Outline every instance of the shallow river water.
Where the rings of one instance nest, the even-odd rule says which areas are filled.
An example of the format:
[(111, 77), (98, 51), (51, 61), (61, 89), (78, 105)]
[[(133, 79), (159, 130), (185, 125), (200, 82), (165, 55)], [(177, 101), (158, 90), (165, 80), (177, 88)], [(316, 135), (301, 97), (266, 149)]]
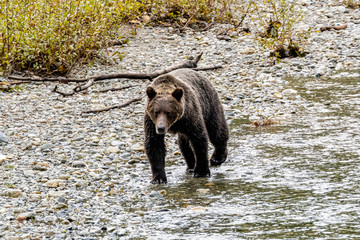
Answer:
[(328, 77), (300, 79), (287, 79), (289, 83), (304, 99), (304, 105), (289, 122), (265, 127), (255, 127), (245, 123), (243, 119), (234, 120), (230, 126), (234, 133), (230, 144), (231, 156), (228, 162), (219, 168), (212, 168), (212, 179), (194, 179), (190, 176), (184, 176), (183, 172), (179, 173), (178, 183), (153, 188), (158, 191), (162, 189), (166, 191), (160, 208), (145, 212), (142, 221), (143, 227), (147, 228), (152, 239), (319, 239), (360, 239), (360, 88), (359, 73), (351, 72), (346, 75), (341, 73)]

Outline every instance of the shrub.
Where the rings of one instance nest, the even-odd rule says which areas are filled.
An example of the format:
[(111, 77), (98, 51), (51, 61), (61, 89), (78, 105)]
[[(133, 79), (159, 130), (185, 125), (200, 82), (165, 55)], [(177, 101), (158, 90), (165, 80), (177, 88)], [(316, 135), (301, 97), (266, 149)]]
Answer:
[(306, 29), (300, 29), (299, 26), (303, 17), (303, 13), (299, 8), (294, 1), (278, 0), (264, 0), (257, 3), (253, 2), (252, 17), (252, 21), (260, 33), (256, 38), (256, 42), (260, 44), (264, 48), (272, 50), (270, 57), (282, 58), (287, 57), (303, 56), (304, 52), (302, 46), (306, 41), (311, 31), (310, 27)]
[(360, 1), (358, 0), (345, 0), (345, 5), (350, 8), (353, 8), (360, 7)]
[(99, 48), (106, 47), (109, 42), (120, 39), (124, 33), (119, 32), (119, 25), (139, 17), (145, 13), (149, 14), (155, 21), (160, 22), (164, 20), (179, 23), (185, 19), (186, 23), (198, 20), (208, 21), (213, 18), (218, 21), (225, 21), (232, 18), (231, 6), (236, 0), (133, 0), (38, 0), (34, 1), (22, 0), (2, 0), (0, 6), (0, 74), (6, 72), (10, 73), (14, 70), (22, 70), (26, 69), (31, 71), (62, 74), (66, 74), (77, 61), (91, 58)]
[(234, 17), (238, 9), (239, 5), (238, 0), (143, 0), (143, 2), (146, 7), (148, 14), (152, 15), (155, 21), (163, 23), (163, 21), (168, 22), (176, 22), (183, 25), (191, 21), (195, 22), (198, 21), (203, 21), (207, 22), (211, 20), (221, 22), (227, 22), (231, 21)]
[(22, 0), (2, 0), (0, 4), (0, 70), (10, 72), (14, 69), (19, 70), (27, 69), (33, 71), (58, 73), (62, 74), (67, 72), (76, 61), (90, 57), (94, 51), (107, 44), (107, 40), (121, 37), (118, 31), (120, 23), (138, 16), (143, 10), (143, 5), (135, 1), (91, 0), (38, 0), (34, 1)]

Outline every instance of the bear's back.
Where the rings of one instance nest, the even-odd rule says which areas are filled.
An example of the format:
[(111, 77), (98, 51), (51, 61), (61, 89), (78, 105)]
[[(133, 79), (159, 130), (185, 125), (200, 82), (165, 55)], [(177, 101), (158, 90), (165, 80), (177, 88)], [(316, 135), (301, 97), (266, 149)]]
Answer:
[(193, 93), (195, 98), (197, 98), (201, 108), (202, 112), (206, 120), (210, 115), (210, 111), (220, 111), (221, 103), (217, 93), (215, 89), (208, 80), (205, 76), (198, 72), (190, 69), (178, 69), (167, 74), (172, 76), (172, 80), (176, 86), (182, 87), (186, 90), (187, 87), (190, 88)]

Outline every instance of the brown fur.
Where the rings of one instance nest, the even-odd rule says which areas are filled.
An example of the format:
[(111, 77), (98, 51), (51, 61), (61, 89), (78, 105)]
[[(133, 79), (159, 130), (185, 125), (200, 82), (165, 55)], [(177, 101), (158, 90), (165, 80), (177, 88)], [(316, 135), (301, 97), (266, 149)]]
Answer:
[(200, 177), (209, 176), (210, 174), (207, 151), (208, 147), (208, 139), (214, 145), (215, 149), (210, 161), (212, 165), (219, 165), (225, 161), (227, 156), (227, 144), (229, 133), (222, 106), (218, 96), (215, 90), (204, 76), (190, 69), (180, 69), (156, 78), (146, 91), (148, 98), (144, 123), (145, 137), (145, 148), (151, 167), (153, 174), (153, 182), (158, 183), (166, 183), (167, 181), (164, 169), (165, 165), (165, 151), (164, 136), (166, 132), (177, 133), (179, 145), (188, 166), (188, 171), (194, 171), (194, 177)]

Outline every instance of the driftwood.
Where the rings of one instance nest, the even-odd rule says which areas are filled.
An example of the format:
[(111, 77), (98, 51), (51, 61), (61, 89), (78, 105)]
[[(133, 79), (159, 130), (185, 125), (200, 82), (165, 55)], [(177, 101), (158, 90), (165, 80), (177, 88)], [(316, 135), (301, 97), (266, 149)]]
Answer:
[(140, 97), (138, 98), (136, 98), (129, 101), (125, 103), (121, 104), (108, 107), (99, 109), (85, 111), (82, 113), (97, 113), (110, 110), (116, 108), (122, 108), (129, 105), (134, 102), (136, 102), (142, 100), (142, 98)]
[(169, 67), (164, 69), (149, 73), (123, 73), (105, 74), (83, 79), (74, 78), (56, 77), (58, 78), (40, 77), (37, 76), (33, 77), (26, 77), (16, 76), (12, 75), (7, 78), (20, 81), (39, 82), (54, 82), (65, 83), (67, 84), (71, 82), (80, 84), (75, 87), (69, 92), (65, 92), (59, 89), (56, 85), (52, 91), (53, 92), (60, 94), (63, 96), (70, 96), (74, 94), (85, 90), (92, 86), (95, 82), (100, 81), (106, 80), (123, 78), (130, 79), (144, 79), (152, 81), (155, 78), (159, 76), (181, 68), (192, 68), (193, 70), (200, 71), (213, 70), (218, 69), (223, 67), (221, 66), (217, 66), (201, 68), (197, 68), (197, 64), (201, 58), (202, 52), (194, 58), (193, 58), (181, 64)]
[(136, 85), (131, 85), (127, 86), (114, 88), (110, 88), (99, 90), (97, 91), (103, 93), (105, 92), (112, 91), (117, 91), (126, 89), (138, 86)]
[(325, 26), (320, 28), (321, 33), (322, 32), (324, 31), (335, 30), (342, 30), (347, 28), (347, 24), (342, 24), (344, 25), (336, 26)]
[[(203, 71), (219, 69), (223, 66), (213, 66), (209, 67), (197, 68), (197, 64), (201, 58), (202, 52), (194, 58), (193, 58), (181, 64), (172, 66), (164, 69), (149, 73), (123, 73), (105, 74), (83, 79), (76, 78), (56, 77), (40, 77), (36, 76), (32, 77), (28, 77), (16, 76), (12, 75), (7, 78), (18, 81), (11, 84), (16, 84), (36, 82), (54, 82), (67, 84), (71, 83), (75, 83), (78, 85), (71, 90), (72, 91), (66, 92), (58, 89), (57, 84), (52, 91), (61, 95), (65, 97), (73, 95), (76, 93), (84, 91), (91, 87), (95, 82), (100, 81), (114, 79), (143, 79), (151, 81), (155, 78), (161, 75), (168, 73), (177, 69), (186, 68), (190, 68), (196, 71)], [(132, 103), (140, 101), (143, 98), (138, 97), (121, 104), (99, 109), (85, 111), (82, 113), (97, 113), (110, 110), (116, 108), (121, 108), (129, 105)], [(135, 87), (135, 85), (126, 86), (117, 88), (109, 88), (101, 90), (98, 90), (98, 92), (103, 92), (123, 90), (128, 88)]]

